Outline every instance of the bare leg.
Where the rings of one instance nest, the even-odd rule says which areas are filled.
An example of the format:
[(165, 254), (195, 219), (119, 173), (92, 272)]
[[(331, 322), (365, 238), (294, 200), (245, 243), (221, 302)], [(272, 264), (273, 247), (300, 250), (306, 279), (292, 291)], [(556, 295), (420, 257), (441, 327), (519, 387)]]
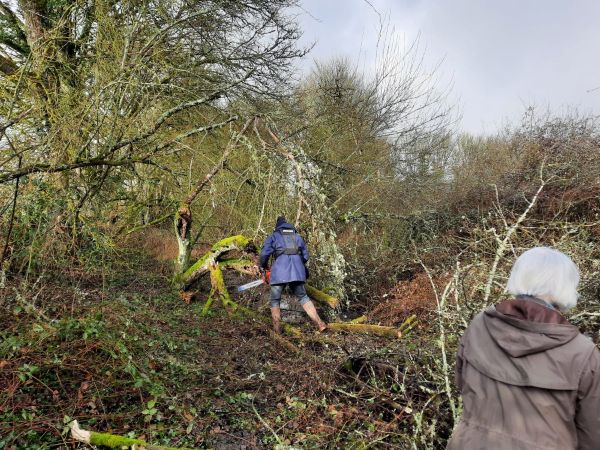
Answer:
[(324, 331), (327, 327), (325, 323), (321, 320), (315, 307), (311, 300), (302, 305), (304, 310), (313, 322), (317, 327), (320, 332)]
[(281, 312), (280, 307), (271, 307), (271, 312), (273, 323), (273, 328), (275, 333), (280, 334), (281, 334)]

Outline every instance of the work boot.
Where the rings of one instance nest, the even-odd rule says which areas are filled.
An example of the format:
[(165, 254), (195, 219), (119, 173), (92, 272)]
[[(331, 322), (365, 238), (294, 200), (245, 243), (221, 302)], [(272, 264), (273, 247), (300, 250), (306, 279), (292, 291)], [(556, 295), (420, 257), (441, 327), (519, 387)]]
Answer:
[(321, 319), (312, 301), (308, 301), (302, 305), (302, 307), (318, 329), (319, 332), (326, 330), (327, 326)]
[(273, 323), (273, 329), (275, 333), (280, 334), (281, 334), (281, 311), (279, 307), (271, 307), (271, 312)]

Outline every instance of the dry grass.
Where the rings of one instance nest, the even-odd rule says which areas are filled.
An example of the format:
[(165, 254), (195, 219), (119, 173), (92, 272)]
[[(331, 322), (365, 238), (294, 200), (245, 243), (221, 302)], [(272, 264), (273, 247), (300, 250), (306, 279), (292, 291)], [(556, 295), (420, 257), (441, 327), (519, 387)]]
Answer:
[[(150, 227), (130, 235), (122, 244), (123, 246), (137, 245), (146, 254), (153, 259), (159, 261), (174, 261), (178, 255), (178, 247), (176, 238), (171, 230), (160, 228)], [(192, 258), (197, 258), (206, 252), (210, 247), (209, 245), (197, 244), (192, 251)]]

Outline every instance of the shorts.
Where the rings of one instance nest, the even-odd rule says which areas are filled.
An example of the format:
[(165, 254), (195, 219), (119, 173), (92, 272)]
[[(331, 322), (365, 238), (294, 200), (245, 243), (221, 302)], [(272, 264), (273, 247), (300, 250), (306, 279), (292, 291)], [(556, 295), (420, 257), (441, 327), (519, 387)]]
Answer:
[(289, 286), (294, 295), (298, 298), (300, 305), (306, 304), (310, 299), (307, 294), (305, 287), (305, 283), (301, 281), (296, 281), (298, 282), (294, 282), (279, 284), (275, 284), (270, 286), (270, 299), (271, 307), (280, 307), (280, 302), (282, 293), (285, 287)]

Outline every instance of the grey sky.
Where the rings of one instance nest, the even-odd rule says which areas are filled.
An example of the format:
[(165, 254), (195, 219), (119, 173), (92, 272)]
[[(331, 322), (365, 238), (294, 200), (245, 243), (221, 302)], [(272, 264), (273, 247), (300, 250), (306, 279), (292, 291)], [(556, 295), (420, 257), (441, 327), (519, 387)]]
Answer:
[(534, 105), (544, 111), (548, 107), (558, 112), (575, 107), (582, 112), (600, 114), (600, 0), (368, 0), (301, 0), (306, 12), (299, 15), (304, 32), (303, 43), (317, 42), (304, 69), (309, 69), (312, 60), (324, 61), (335, 56), (347, 56), (362, 66), (371, 64), (376, 43), (379, 17), (369, 3), (399, 32), (409, 41), (420, 35), (420, 42), (426, 50), (426, 62), (431, 67), (444, 60), (439, 70), (443, 80), (453, 82), (453, 97), (458, 101), (462, 114), (462, 128), (473, 133), (492, 132), (508, 121), (518, 121), (527, 105)]

